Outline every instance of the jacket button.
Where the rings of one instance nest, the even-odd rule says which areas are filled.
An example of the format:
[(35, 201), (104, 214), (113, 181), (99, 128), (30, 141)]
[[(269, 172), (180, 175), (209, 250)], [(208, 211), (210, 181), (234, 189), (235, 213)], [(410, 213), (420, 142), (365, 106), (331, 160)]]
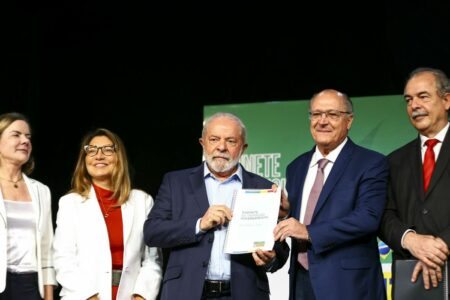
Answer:
[(422, 212), (424, 215), (428, 214), (429, 211), (425, 208), (422, 210)]
[(207, 267), (208, 266), (208, 262), (206, 261), (205, 260), (202, 264), (203, 267)]

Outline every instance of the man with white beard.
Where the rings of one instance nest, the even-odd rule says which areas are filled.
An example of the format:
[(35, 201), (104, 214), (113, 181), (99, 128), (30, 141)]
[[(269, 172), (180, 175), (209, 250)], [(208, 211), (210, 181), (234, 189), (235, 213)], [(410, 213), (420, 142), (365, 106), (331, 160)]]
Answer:
[[(199, 141), (203, 148), (205, 160), (200, 166), (189, 169), (170, 172), (165, 175), (153, 207), (144, 226), (144, 239), (148, 246), (165, 248), (170, 252), (163, 282), (161, 300), (194, 299), (215, 299), (228, 300), (269, 299), (270, 291), (266, 271), (274, 272), (283, 266), (289, 254), (289, 248), (285, 242), (277, 242), (271, 251), (257, 251), (251, 254), (230, 255), (223, 252), (227, 226), (232, 217), (231, 205), (234, 192), (240, 189), (259, 189), (276, 188), (273, 183), (255, 174), (246, 171), (238, 161), (247, 147), (246, 138), (246, 129), (242, 121), (235, 115), (221, 112), (215, 114), (206, 120), (203, 127), (202, 136)], [(280, 215), (290, 207), (284, 195), (280, 205)]]

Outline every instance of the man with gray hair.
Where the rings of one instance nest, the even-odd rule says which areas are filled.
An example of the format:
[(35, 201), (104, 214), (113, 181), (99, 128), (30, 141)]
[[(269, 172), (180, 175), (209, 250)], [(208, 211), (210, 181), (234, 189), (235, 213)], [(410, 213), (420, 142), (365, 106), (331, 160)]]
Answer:
[[(199, 167), (171, 172), (165, 175), (153, 207), (144, 226), (144, 238), (148, 246), (165, 248), (170, 252), (163, 282), (161, 300), (189, 299), (198, 300), (202, 299), (241, 300), (257, 299), (269, 300), (270, 291), (266, 271), (274, 272), (283, 266), (289, 256), (289, 248), (286, 243), (277, 242), (271, 251), (258, 250), (251, 254), (232, 255), (224, 253), (224, 244), (227, 225), (232, 217), (231, 204), (234, 191), (242, 188), (261, 189), (274, 188), (273, 183), (255, 174), (246, 171), (238, 161), (247, 147), (245, 126), (237, 116), (229, 113), (216, 113), (205, 121), (200, 142), (205, 160)], [(287, 199), (283, 198), (281, 204), (286, 211), (288, 206)]]
[(287, 189), (291, 206), (291, 217), (286, 220), (279, 222), (275, 230), (275, 239), (283, 241), (288, 237), (292, 238), (289, 300), (312, 300), (316, 299), (377, 300), (385, 299), (386, 295), (379, 256), (377, 240), (377, 232), (381, 219), (386, 199), (388, 168), (387, 160), (383, 155), (357, 145), (348, 137), (354, 115), (351, 101), (345, 94), (328, 88), (313, 96), (310, 102), (310, 129), (315, 145), (311, 150), (301, 155), (288, 165), (286, 173)]
[[(406, 110), (410, 121), (419, 134), (417, 138), (393, 152), (388, 156), (390, 167), (390, 175), (388, 199), (380, 230), (380, 237), (393, 251), (394, 264), (396, 260), (415, 258), (417, 262), (411, 276), (412, 281), (416, 281), (418, 276), (422, 276), (425, 288), (429, 289), (437, 286), (442, 279), (442, 267), (448, 259), (450, 240), (450, 172), (450, 136), (448, 116), (450, 105), (449, 81), (445, 73), (441, 70), (429, 68), (420, 68), (411, 72), (404, 89), (404, 97), (406, 104)], [(394, 290), (396, 278), (393, 278)]]

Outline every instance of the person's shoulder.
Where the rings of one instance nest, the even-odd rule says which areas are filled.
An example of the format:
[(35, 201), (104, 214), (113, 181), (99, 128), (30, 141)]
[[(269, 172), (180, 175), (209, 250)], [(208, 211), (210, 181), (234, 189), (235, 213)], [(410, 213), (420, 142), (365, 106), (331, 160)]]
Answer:
[(248, 171), (244, 170), (243, 171), (247, 173), (248, 176), (254, 179), (255, 179), (266, 181), (270, 181), (268, 180), (264, 177), (253, 172)]
[(264, 177), (255, 173), (248, 171), (242, 166), (242, 169), (243, 175), (246, 174), (253, 182), (257, 182), (270, 187), (270, 186), (274, 183)]
[(128, 198), (127, 202), (131, 205), (138, 205), (138, 206), (142, 205), (146, 206), (151, 205), (153, 205), (153, 199), (151, 195), (145, 191), (140, 189), (132, 189)]
[(60, 197), (59, 201), (67, 201), (65, 202), (72, 201), (81, 201), (79, 202), (86, 200), (86, 197), (83, 196), (78, 193), (74, 192), (70, 192)]
[(30, 185), (29, 188), (31, 188), (30, 192), (32, 193), (36, 193), (41, 197), (44, 199), (48, 199), (50, 202), (51, 198), (51, 192), (49, 187), (45, 184), (33, 178), (31, 178), (25, 175), (22, 176), (27, 180)]
[(202, 165), (194, 167), (187, 168), (174, 170), (169, 171), (165, 173), (165, 176), (171, 177), (174, 176), (181, 176), (189, 174), (194, 172), (199, 171), (200, 168), (202, 168), (203, 164)]
[(380, 159), (386, 159), (386, 155), (378, 151), (368, 148), (355, 144), (355, 147), (356, 151), (360, 152), (363, 156), (368, 156)]
[(132, 194), (138, 196), (148, 196), (149, 194), (143, 190), (141, 189), (140, 189), (135, 188), (131, 190), (130, 194)]
[(30, 183), (39, 187), (40, 188), (45, 189), (49, 189), (49, 187), (45, 184), (38, 180), (27, 176), (25, 175), (23, 175), (23, 177), (28, 179)]
[(130, 200), (144, 200), (148, 198), (152, 198), (150, 194), (143, 190), (139, 189), (132, 189), (130, 193)]
[[(85, 202), (86, 198), (79, 194), (74, 192), (72, 192), (64, 195), (59, 198), (58, 203), (58, 207), (59, 207), (58, 211), (63, 211), (61, 212), (68, 213), (74, 213), (78, 206), (79, 206)], [(57, 213), (60, 214), (59, 212)]]
[(311, 155), (311, 151), (307, 151), (299, 155), (295, 158), (288, 164), (287, 168), (290, 168), (298, 164), (302, 161), (304, 161), (307, 157)]
[(411, 151), (414, 151), (414, 149), (417, 144), (417, 139), (414, 139), (406, 144), (396, 149), (395, 149), (390, 153), (388, 155), (389, 160), (396, 159), (404, 158), (408, 158), (410, 155)]

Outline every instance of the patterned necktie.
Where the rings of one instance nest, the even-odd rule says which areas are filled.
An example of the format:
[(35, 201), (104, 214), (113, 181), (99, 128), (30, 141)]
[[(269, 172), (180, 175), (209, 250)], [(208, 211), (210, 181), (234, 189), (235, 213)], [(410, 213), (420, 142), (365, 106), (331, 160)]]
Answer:
[[(308, 225), (311, 223), (311, 220), (318, 200), (324, 183), (324, 169), (329, 160), (325, 159), (320, 159), (318, 162), (317, 174), (310, 193), (309, 196), (305, 213), (303, 224)], [(298, 257), (298, 261), (307, 271), (309, 267), (308, 263), (307, 252), (299, 252)]]
[(431, 178), (435, 165), (435, 156), (433, 148), (440, 141), (436, 139), (430, 139), (425, 142), (425, 143), (427, 147), (424, 158), (423, 166), (423, 170), (424, 188), (425, 193), (427, 192)]

